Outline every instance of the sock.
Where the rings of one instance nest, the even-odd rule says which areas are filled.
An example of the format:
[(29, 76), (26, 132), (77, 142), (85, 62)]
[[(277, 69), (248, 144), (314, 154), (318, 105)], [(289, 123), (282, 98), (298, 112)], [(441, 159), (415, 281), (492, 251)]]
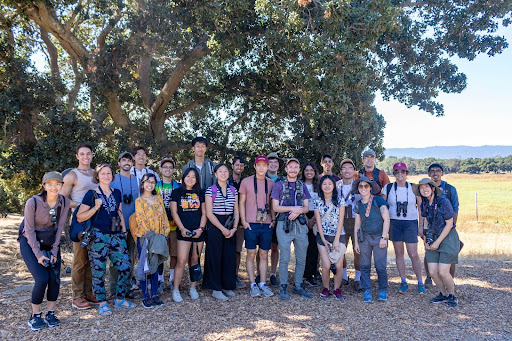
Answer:
[(423, 282), (420, 278), (420, 280), (418, 280), (418, 285), (423, 284)]
[(259, 285), (260, 290), (266, 283), (264, 282), (260, 282)]
[(37, 312), (39, 313), (34, 313), (33, 316), (36, 317), (41, 317), (42, 313), (43, 312)]
[(276, 274), (275, 273), (271, 273), (270, 276), (276, 276)]
[(47, 314), (54, 314), (54, 310), (48, 310)]
[(403, 283), (406, 283), (406, 278), (401, 278), (401, 282)]
[(170, 272), (169, 281), (172, 283), (174, 279), (174, 269), (170, 269)]
[(161, 276), (159, 273), (158, 278), (158, 282), (163, 282), (164, 280), (163, 273)]
[(354, 281), (360, 281), (361, 271), (359, 270), (355, 270), (355, 277)]
[(343, 268), (343, 276), (342, 278), (346, 280), (348, 280), (347, 269), (348, 268)]

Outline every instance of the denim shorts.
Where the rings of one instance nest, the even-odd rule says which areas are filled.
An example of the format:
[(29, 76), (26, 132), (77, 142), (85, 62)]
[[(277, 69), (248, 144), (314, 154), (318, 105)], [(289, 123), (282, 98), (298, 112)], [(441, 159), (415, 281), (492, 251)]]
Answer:
[[(319, 234), (316, 235), (316, 240), (317, 244), (321, 246), (325, 246)], [(332, 243), (334, 240), (335, 236), (331, 236), (325, 235), (324, 236), (327, 242)], [(340, 242), (341, 244), (345, 244), (345, 240), (346, 236), (344, 235), (340, 235)]]
[(406, 220), (390, 219), (390, 231), (389, 235), (391, 241), (395, 242), (416, 243), (418, 242), (418, 220)]
[(258, 223), (249, 223), (251, 229), (245, 229), (245, 247), (248, 249), (256, 249), (258, 245), (262, 250), (266, 251), (270, 250), (272, 241), (272, 236), (274, 228), (269, 228), (270, 224)]

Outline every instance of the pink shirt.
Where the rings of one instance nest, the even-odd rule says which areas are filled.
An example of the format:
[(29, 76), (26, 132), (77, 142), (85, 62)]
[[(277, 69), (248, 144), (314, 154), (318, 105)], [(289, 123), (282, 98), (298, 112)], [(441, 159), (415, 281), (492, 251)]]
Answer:
[[(270, 212), (267, 212), (267, 217), (266, 221), (256, 221), (258, 208), (262, 209), (265, 208), (265, 204), (267, 204), (270, 210), (271, 201), (270, 197), (274, 183), (271, 179), (265, 177), (265, 179), (257, 179), (257, 190), (258, 188), (257, 199), (254, 186), (254, 176), (250, 176), (242, 180), (240, 187), (239, 193), (246, 195), (245, 210), (246, 221), (249, 223), (263, 223), (270, 224), (271, 220)], [(267, 183), (267, 194), (265, 197), (265, 180)]]

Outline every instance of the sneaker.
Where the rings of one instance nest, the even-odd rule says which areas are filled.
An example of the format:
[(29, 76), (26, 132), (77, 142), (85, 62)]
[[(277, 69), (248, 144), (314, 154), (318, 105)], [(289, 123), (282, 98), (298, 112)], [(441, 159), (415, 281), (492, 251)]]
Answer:
[(425, 285), (421, 283), (419, 283), (417, 288), (418, 294), (422, 295), (426, 295), (426, 292)]
[(427, 277), (424, 283), (425, 284), (425, 288), (427, 289), (431, 289), (433, 288), (433, 284), (432, 279), (431, 277)]
[(341, 291), (339, 288), (337, 289), (333, 292), (334, 297), (336, 297), (336, 299), (343, 300), (344, 300), (344, 296), (343, 296)]
[(362, 289), (361, 282), (359, 281), (354, 281), (353, 287), (354, 285), (354, 289), (356, 292), (360, 292), (364, 291)]
[(158, 287), (157, 292), (159, 295), (163, 294), (165, 285), (164, 281), (159, 281), (158, 283)]
[[(274, 287), (279, 287), (279, 283), (275, 274), (272, 274), (270, 277), (270, 285)], [(258, 281), (257, 283), (259, 283)]]
[(218, 300), (222, 301), (226, 301), (228, 300), (228, 296), (227, 298), (222, 291), (214, 290), (213, 289), (212, 296), (212, 297)]
[(199, 298), (199, 295), (195, 287), (191, 287), (189, 290), (189, 294), (191, 299), (195, 300)]
[(44, 321), (48, 326), (49, 327), (53, 327), (58, 326), (60, 325), (60, 321), (55, 315), (53, 311), (49, 311), (46, 315)]
[(229, 297), (233, 297), (237, 294), (232, 290), (228, 290), (222, 289), (222, 293), (223, 292), (225, 296)]
[(449, 295), (445, 296), (440, 292), (437, 296), (433, 297), (430, 301), (432, 303), (436, 303), (434, 304), (440, 303), (444, 303), (448, 301), (448, 296)]
[(312, 287), (318, 287), (319, 285), (315, 279), (316, 278), (312, 277), (307, 279), (306, 278), (305, 283)]
[(180, 290), (174, 290), (173, 289), (172, 294), (173, 301), (178, 303), (183, 302), (183, 299), (179, 291)]
[(261, 296), (261, 294), (260, 290), (256, 284), (252, 285), (251, 284), (250, 293), (251, 297), (257, 297)]
[(77, 298), (72, 301), (72, 307), (77, 309), (80, 310), (90, 309), (91, 307), (91, 303), (88, 302), (85, 298), (81, 297)]
[(406, 294), (404, 293), (406, 292), (408, 288), (408, 284), (405, 282), (401, 282), (401, 283), (398, 289), (398, 292), (402, 294)]
[(330, 292), (328, 288), (323, 288), (320, 294), (320, 298), (324, 299), (328, 299), (330, 295)]
[(158, 295), (152, 297), (153, 305), (156, 306), (163, 306), (164, 304), (164, 302), (160, 299)]
[(373, 303), (373, 301), (372, 294), (370, 289), (366, 289), (368, 290), (364, 291), (364, 302), (367, 303)]
[(455, 295), (451, 295), (451, 294), (447, 296), (447, 299), (445, 303), (450, 307), (451, 307), (455, 308), (458, 307), (458, 301)]
[(293, 292), (295, 294), (297, 294), (302, 296), (306, 298), (313, 298), (314, 295), (310, 292), (306, 290), (303, 283), (301, 283), (299, 287), (295, 286), (294, 285)]
[(381, 301), (387, 301), (387, 290), (385, 289), (379, 289), (378, 300)]
[(260, 276), (258, 273), (255, 278), (255, 283), (260, 283)]
[(281, 284), (280, 287), (279, 295), (280, 299), (286, 300), (290, 300), (290, 296), (288, 292), (288, 284)]
[(47, 327), (47, 325), (41, 316), (41, 313), (40, 313), (36, 315), (32, 315), (28, 322), (28, 326), (34, 331), (40, 330)]
[(267, 297), (271, 297), (275, 295), (274, 294), (270, 288), (265, 284), (265, 283), (261, 285), (259, 289), (263, 295), (263, 296)]
[(246, 287), (246, 284), (245, 283), (241, 281), (241, 280), (237, 275), (236, 280), (236, 288), (238, 289), (242, 289)]
[(342, 279), (341, 286), (348, 285), (349, 283), (350, 278), (346, 279)]
[(149, 296), (148, 298), (144, 298), (142, 301), (142, 304), (144, 308), (148, 308), (148, 309), (153, 307), (153, 301)]

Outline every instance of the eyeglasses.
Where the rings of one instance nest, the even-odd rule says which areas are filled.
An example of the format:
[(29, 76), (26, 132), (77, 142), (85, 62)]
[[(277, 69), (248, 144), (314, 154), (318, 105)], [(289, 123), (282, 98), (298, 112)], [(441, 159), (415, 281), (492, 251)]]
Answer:
[(53, 208), (49, 210), (49, 213), (51, 217), (51, 222), (54, 223), (56, 222), (56, 216), (55, 209)]
[(174, 169), (174, 167), (170, 166), (166, 166), (162, 167), (159, 168), (163, 169)]
[(58, 188), (62, 187), (63, 184), (59, 182), (57, 183), (46, 183), (45, 186), (51, 188)]
[(341, 169), (342, 171), (349, 170), (354, 170), (354, 168), (352, 167), (342, 167)]
[(156, 185), (156, 182), (152, 181), (144, 181), (144, 183), (151, 184), (152, 185)]
[(430, 169), (429, 174), (434, 173), (442, 173), (442, 170), (431, 170)]
[(407, 172), (404, 170), (396, 170), (392, 173), (397, 174), (404, 174)]
[(368, 184), (360, 184), (359, 183), (358, 188), (362, 188), (365, 189), (370, 187), (370, 185)]

